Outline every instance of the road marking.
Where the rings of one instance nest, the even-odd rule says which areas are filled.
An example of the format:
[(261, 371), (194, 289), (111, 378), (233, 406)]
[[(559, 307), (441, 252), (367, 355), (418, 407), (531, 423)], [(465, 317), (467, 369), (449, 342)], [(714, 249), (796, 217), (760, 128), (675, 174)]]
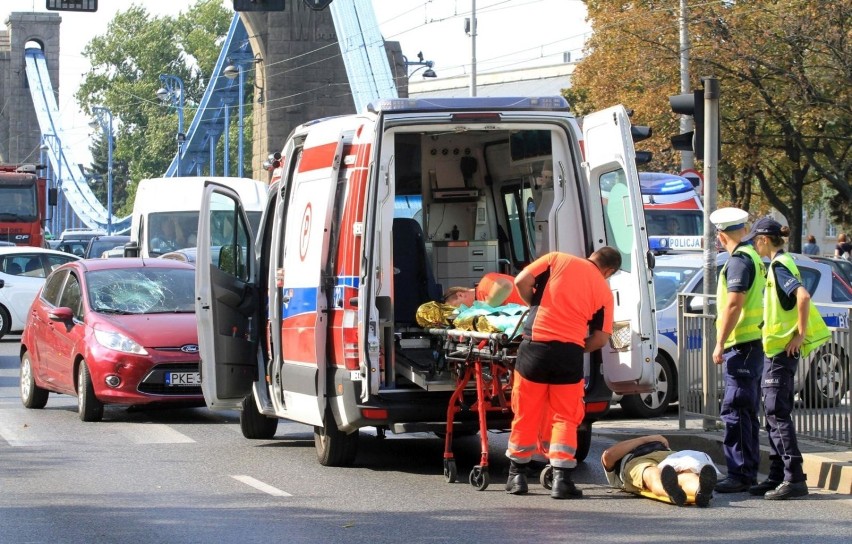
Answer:
[(15, 447), (39, 445), (48, 442), (40, 434), (38, 430), (33, 429), (30, 425), (20, 421), (12, 417), (7, 417), (4, 412), (10, 413), (11, 411), (0, 410), (0, 428), (0, 437), (4, 440), (11, 446)]
[(167, 425), (147, 423), (142, 424), (136, 423), (114, 423), (109, 425), (110, 431), (114, 430), (136, 444), (160, 444), (183, 443), (194, 443), (195, 440), (175, 430)]
[(279, 497), (289, 497), (293, 495), (246, 475), (231, 475), (232, 478), (265, 493)]

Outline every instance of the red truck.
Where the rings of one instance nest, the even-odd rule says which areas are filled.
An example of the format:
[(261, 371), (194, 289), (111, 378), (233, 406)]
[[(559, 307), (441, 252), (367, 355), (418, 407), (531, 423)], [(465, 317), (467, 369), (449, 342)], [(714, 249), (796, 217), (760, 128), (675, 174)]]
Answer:
[[(47, 180), (36, 175), (37, 166), (30, 164), (18, 165), (0, 164), (0, 241), (6, 241), (21, 246), (47, 247), (44, 232), (44, 226), (47, 215)], [(56, 189), (50, 189), (50, 205), (56, 205)]]

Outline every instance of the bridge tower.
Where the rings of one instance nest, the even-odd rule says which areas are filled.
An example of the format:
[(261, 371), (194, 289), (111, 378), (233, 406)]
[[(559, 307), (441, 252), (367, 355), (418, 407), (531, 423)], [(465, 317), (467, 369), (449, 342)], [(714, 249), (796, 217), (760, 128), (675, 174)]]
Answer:
[(27, 81), (25, 63), (25, 47), (36, 43), (43, 50), (48, 63), (50, 77), (54, 90), (59, 91), (60, 30), (61, 16), (55, 13), (12, 12), (5, 22), (6, 30), (0, 29), (0, 162), (10, 163), (39, 162), (40, 130)]

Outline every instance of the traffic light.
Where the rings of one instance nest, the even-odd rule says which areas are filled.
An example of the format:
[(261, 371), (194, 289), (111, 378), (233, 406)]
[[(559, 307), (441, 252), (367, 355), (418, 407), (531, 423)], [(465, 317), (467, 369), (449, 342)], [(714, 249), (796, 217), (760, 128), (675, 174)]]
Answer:
[[(631, 137), (634, 144), (652, 137), (653, 131), (650, 126), (636, 125), (631, 124)], [(649, 151), (643, 151), (635, 150), (635, 161), (637, 165), (651, 162), (653, 157), (653, 153)], [(628, 112), (628, 117), (632, 118), (633, 114), (633, 110), (631, 108)]]
[(98, 8), (98, 0), (46, 0), (46, 9), (54, 11), (66, 11), (89, 12), (96, 12)]
[(681, 94), (669, 97), (671, 108), (674, 113), (693, 116), (694, 130), (671, 137), (672, 146), (675, 150), (684, 151), (694, 151), (696, 159), (703, 160), (704, 144), (704, 89), (685, 94)]
[(260, 12), (271, 11), (285, 11), (285, 0), (233, 0), (234, 11), (239, 12), (247, 12), (256, 11)]

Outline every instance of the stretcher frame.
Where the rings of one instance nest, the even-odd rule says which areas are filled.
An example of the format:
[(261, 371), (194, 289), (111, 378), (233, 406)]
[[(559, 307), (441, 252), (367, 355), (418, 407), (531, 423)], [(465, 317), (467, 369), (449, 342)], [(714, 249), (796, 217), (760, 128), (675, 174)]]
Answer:
[[(428, 334), (443, 339), (444, 355), (448, 365), (456, 379), (456, 386), (448, 403), (443, 464), (443, 474), (448, 483), (456, 483), (458, 476), (457, 467), (452, 448), (455, 415), (464, 410), (476, 412), (478, 416), (481, 452), (479, 464), (474, 466), (469, 475), (468, 483), (478, 490), (485, 490), (490, 482), (487, 412), (511, 413), (511, 393), (513, 382), (513, 371), (520, 339), (504, 333), (487, 333), (454, 329), (431, 328), (427, 330)], [(475, 402), (466, 405), (464, 395), (472, 379), (475, 383)]]

